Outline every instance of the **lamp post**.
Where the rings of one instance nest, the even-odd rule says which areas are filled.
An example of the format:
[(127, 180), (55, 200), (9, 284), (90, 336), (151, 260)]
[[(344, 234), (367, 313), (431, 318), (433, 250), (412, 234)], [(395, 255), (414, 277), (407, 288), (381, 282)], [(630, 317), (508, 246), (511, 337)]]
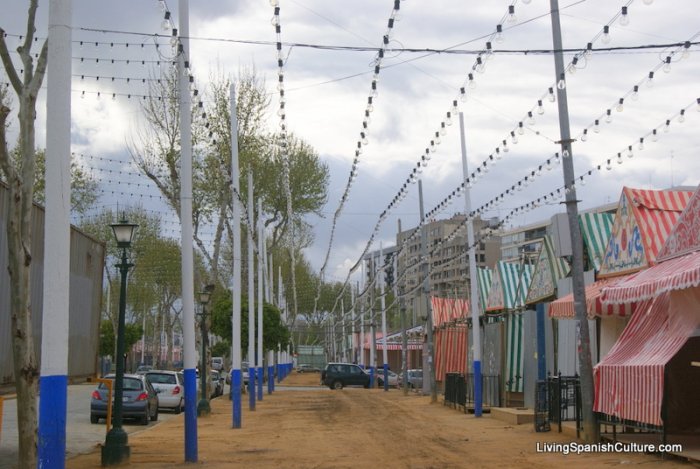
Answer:
[(206, 359), (207, 345), (206, 312), (206, 305), (210, 299), (211, 293), (214, 289), (214, 285), (207, 285), (204, 290), (199, 292), (199, 301), (202, 306), (200, 326), (201, 332), (200, 382), (201, 396), (197, 406), (197, 414), (198, 416), (210, 414), (211, 410), (207, 394), (206, 381), (207, 383), (207, 363)]
[(121, 263), (116, 265), (121, 275), (121, 279), (117, 336), (116, 367), (113, 419), (113, 426), (106, 436), (105, 443), (102, 449), (101, 458), (102, 466), (115, 465), (128, 462), (130, 455), (130, 449), (128, 445), (128, 437), (122, 426), (123, 381), (124, 377), (125, 320), (127, 273), (134, 264), (129, 263), (127, 257), (127, 251), (130, 247), (138, 224), (128, 223), (127, 219), (122, 219), (119, 223), (111, 224), (117, 243), (117, 248), (122, 250)]

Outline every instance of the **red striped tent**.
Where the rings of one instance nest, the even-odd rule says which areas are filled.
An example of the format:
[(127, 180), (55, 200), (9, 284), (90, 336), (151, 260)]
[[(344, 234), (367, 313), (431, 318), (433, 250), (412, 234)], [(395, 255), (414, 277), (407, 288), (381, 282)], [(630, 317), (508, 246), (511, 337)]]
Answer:
[(469, 314), (469, 309), (468, 300), (457, 298), (449, 298), (431, 297), (431, 301), (433, 320), (433, 327), (440, 327), (442, 324), (459, 320), (466, 320)]
[[(604, 288), (614, 285), (627, 279), (627, 276), (602, 279), (586, 286), (585, 290), (586, 304), (586, 310), (589, 318), (611, 316), (630, 317), (635, 310), (636, 305), (632, 303), (624, 304), (608, 304), (603, 302), (602, 297), (602, 292)], [(548, 313), (549, 317), (553, 317), (567, 319), (575, 318), (575, 314), (573, 297), (573, 293), (571, 293), (550, 303), (548, 307)]]
[(443, 381), (446, 373), (455, 372), (463, 374), (467, 374), (467, 346), (468, 342), (467, 337), (469, 330), (466, 324), (453, 324), (434, 331), (435, 343), (435, 368), (437, 381)]
[(595, 393), (594, 410), (623, 419), (659, 426), (664, 425), (661, 414), (664, 391), (664, 370), (672, 359), (686, 343), (700, 325), (700, 289), (694, 288), (671, 293), (663, 293), (652, 299), (643, 301), (618, 340), (608, 354), (594, 369)]
[(615, 217), (612, 232), (599, 274), (601, 278), (621, 275), (635, 272), (650, 266), (655, 262), (658, 254), (693, 194), (693, 191), (663, 190), (646, 190), (624, 187)]

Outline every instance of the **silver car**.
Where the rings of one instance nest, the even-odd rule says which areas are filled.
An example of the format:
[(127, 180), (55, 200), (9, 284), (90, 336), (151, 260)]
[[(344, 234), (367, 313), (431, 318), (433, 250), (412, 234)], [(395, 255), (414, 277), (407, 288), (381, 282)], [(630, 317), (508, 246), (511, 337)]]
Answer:
[(151, 370), (146, 373), (146, 377), (158, 392), (159, 408), (172, 409), (176, 413), (180, 413), (184, 406), (184, 378), (182, 373), (166, 370)]
[[(158, 418), (158, 395), (156, 391), (147, 379), (141, 375), (137, 375), (125, 374), (123, 380), (123, 395), (122, 414), (123, 418), (136, 418), (144, 425), (148, 425), (148, 421), (156, 421)], [(91, 395), (90, 416), (90, 421), (94, 424), (98, 423), (99, 419), (107, 417), (108, 397), (108, 391), (107, 387), (104, 383), (100, 383)], [(111, 374), (104, 377), (113, 380), (115, 376)]]

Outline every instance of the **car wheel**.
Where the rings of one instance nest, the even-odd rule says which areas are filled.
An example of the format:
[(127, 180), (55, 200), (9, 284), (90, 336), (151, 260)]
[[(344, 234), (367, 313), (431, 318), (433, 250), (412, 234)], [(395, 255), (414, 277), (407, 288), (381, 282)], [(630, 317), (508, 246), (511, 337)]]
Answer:
[(144, 425), (148, 425), (150, 419), (150, 415), (148, 407), (147, 407), (144, 412), (144, 414), (141, 418), (141, 424)]
[(383, 387), (383, 381), (380, 379), (378, 379), (377, 382), (379, 387)]
[(343, 384), (342, 381), (337, 380), (332, 383), (332, 389), (334, 389), (339, 390), (343, 388)]
[(91, 424), (95, 424), (99, 423), (99, 417), (91, 414), (90, 416), (90, 420)]
[(180, 414), (182, 410), (182, 399), (175, 408), (174, 410), (175, 414)]
[(152, 421), (157, 421), (159, 414), (157, 406), (153, 415), (150, 419)]

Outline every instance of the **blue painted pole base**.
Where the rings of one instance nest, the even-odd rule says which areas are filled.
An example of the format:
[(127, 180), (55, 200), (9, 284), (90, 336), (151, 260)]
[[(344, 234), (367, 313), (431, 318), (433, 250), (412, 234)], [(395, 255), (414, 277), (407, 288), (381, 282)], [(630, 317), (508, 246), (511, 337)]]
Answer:
[(249, 410), (255, 411), (256, 405), (256, 396), (255, 392), (256, 384), (256, 368), (251, 366), (249, 369), (249, 381), (248, 385), (249, 403)]
[(39, 404), (38, 451), (37, 468), (56, 468), (61, 469), (65, 467), (66, 429), (67, 401), (67, 376), (62, 375), (54, 376), (41, 376), (39, 384), (40, 399)]
[(272, 394), (274, 390), (274, 367), (272, 366), (268, 366), (268, 394)]
[(482, 417), (482, 407), (483, 401), (482, 388), (482, 384), (481, 361), (473, 361), (474, 381), (474, 413), (475, 417)]
[(241, 428), (242, 417), (241, 398), (241, 383), (242, 374), (240, 369), (235, 369), (232, 371), (231, 384), (232, 416), (232, 428)]
[(185, 457), (185, 462), (197, 462), (198, 458), (197, 433), (197, 412), (196, 408), (197, 402), (196, 379), (197, 379), (195, 368), (184, 369), (185, 391)]
[(257, 370), (258, 383), (257, 392), (257, 396), (259, 401), (263, 401), (264, 379), (264, 368), (262, 367), (258, 367)]
[(384, 391), (388, 391), (389, 389), (388, 363), (384, 363), (383, 366), (383, 385)]

